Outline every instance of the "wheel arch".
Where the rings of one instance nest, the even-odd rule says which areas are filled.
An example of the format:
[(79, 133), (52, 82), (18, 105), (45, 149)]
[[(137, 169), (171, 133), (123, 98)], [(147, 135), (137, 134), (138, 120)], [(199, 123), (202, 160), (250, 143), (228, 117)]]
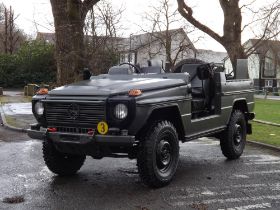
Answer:
[(234, 100), (232, 108), (232, 112), (235, 110), (239, 110), (243, 112), (243, 113), (247, 113), (248, 112), (248, 108), (246, 99), (244, 98), (240, 98), (242, 99), (238, 99)]
[(228, 124), (231, 118), (232, 113), (236, 110), (240, 110), (244, 115), (246, 117), (246, 121), (248, 120), (247, 116), (248, 112), (248, 107), (246, 98), (238, 98), (240, 99), (235, 99), (233, 102), (232, 108), (229, 118), (228, 116), (227, 124)]
[(179, 140), (180, 140), (184, 139), (185, 135), (185, 133), (183, 123), (181, 118), (180, 111), (178, 105), (167, 105), (169, 106), (158, 107), (153, 109), (145, 125), (138, 131), (137, 136), (141, 135), (143, 132), (147, 132), (147, 130), (149, 127), (149, 125), (155, 121), (159, 121), (164, 120), (170, 121), (175, 127), (177, 131)]

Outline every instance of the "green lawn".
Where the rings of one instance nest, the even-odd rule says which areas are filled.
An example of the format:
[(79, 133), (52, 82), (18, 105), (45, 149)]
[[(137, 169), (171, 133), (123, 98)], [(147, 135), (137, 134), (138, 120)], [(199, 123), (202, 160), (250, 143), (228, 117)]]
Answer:
[(29, 97), (25, 96), (0, 96), (0, 102), (4, 104), (5, 103), (18, 103), (31, 102), (32, 98), (33, 97), (27, 96)]
[[(253, 128), (253, 134), (246, 137), (250, 140), (256, 141), (280, 147), (280, 127), (267, 125), (254, 122), (252, 122)], [(280, 101), (275, 100), (261, 99), (256, 99), (255, 102), (255, 108), (254, 112), (256, 113), (256, 119), (280, 124)]]
[(261, 99), (255, 99), (255, 108), (254, 112), (256, 113), (256, 119), (280, 124), (280, 101), (278, 100), (271, 100), (265, 99), (267, 100)]
[(253, 133), (252, 135), (248, 135), (247, 138), (249, 140), (255, 141), (280, 147), (280, 127), (273, 126), (252, 122), (253, 129)]

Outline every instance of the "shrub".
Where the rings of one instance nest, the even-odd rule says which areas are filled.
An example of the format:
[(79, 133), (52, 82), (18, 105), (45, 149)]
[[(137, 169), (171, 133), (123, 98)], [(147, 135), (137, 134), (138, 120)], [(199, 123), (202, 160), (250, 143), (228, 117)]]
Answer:
[(56, 69), (54, 55), (54, 46), (43, 42), (37, 41), (31, 41), (23, 44), (17, 53), (13, 55), (9, 55), (5, 54), (0, 55), (0, 86), (7, 87), (22, 87), (29, 83), (46, 83), (55, 82), (56, 76)]

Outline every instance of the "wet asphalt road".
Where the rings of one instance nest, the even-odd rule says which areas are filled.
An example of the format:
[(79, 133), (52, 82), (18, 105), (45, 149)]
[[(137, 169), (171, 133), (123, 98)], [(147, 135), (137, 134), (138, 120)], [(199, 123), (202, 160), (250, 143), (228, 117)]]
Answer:
[[(223, 157), (219, 146), (219, 142), (206, 139), (183, 144), (180, 148), (180, 163), (175, 178), (169, 186), (159, 189), (150, 189), (140, 183), (138, 176), (135, 161), (126, 159), (113, 159), (105, 158), (101, 160), (95, 160), (88, 158), (78, 175), (68, 178), (63, 178), (53, 175), (44, 165), (41, 152), (41, 142), (28, 139), (25, 135), (4, 130), (0, 128), (0, 173), (0, 209), (127, 209), (131, 210), (176, 209), (273, 209), (279, 209), (280, 203), (280, 154), (275, 152), (251, 146), (247, 146), (243, 157), (236, 161), (228, 161)], [(12, 198), (18, 196), (24, 198), (24, 202), (17, 204), (9, 204), (2, 202), (7, 198)]]

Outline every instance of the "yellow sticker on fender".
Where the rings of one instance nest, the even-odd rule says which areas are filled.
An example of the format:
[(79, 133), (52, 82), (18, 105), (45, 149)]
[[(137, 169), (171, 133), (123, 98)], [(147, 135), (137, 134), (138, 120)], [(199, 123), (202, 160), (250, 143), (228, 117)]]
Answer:
[(98, 123), (97, 128), (98, 132), (103, 135), (105, 135), (108, 131), (108, 124), (106, 122), (102, 121)]

